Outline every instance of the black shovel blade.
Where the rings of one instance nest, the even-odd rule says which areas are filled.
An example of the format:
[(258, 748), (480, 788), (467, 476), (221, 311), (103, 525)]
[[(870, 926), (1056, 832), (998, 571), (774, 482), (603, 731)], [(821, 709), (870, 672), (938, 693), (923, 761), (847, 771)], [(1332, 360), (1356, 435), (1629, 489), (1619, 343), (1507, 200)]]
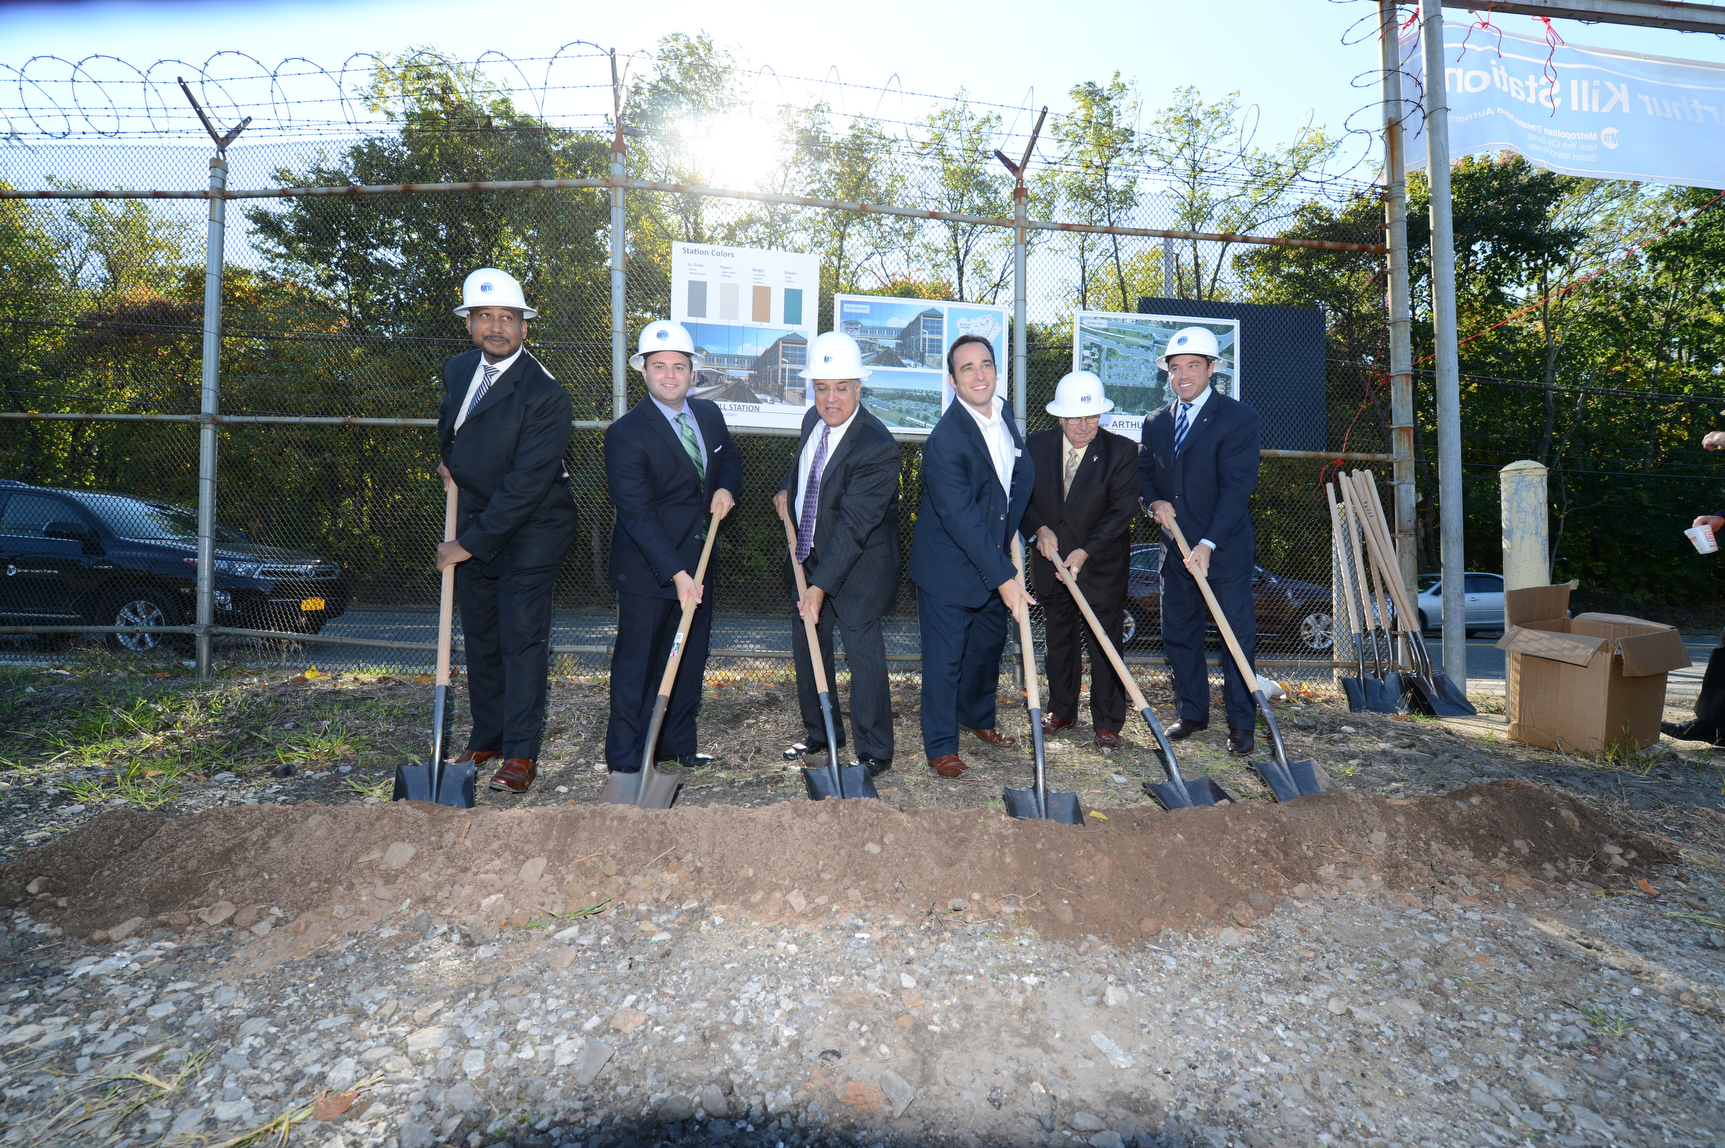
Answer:
[(1367, 706), (1365, 686), (1362, 680), (1358, 678), (1343, 678), (1342, 685), (1350, 713), (1356, 713), (1367, 712)]
[(391, 797), (392, 802), (402, 800), (432, 802), (434, 798), (434, 768), (430, 762), (397, 765)]
[(422, 801), (469, 809), (476, 807), (476, 770), (473, 761), (458, 763), (445, 763), (441, 785), (437, 785), (434, 766), (430, 763), (419, 763), (397, 766), (391, 800)]
[(1239, 800), (1209, 776), (1184, 777), (1185, 789), (1183, 794), (1180, 787), (1170, 782), (1145, 784), (1146, 790), (1161, 807), (1167, 810), (1179, 808), (1207, 807), (1214, 806), (1220, 802), (1234, 802)]
[(1275, 799), (1278, 803), (1288, 802), (1301, 795), (1298, 783), (1283, 775), (1276, 763), (1252, 761), (1252, 766), (1272, 792)]
[[(1060, 823), (1077, 826), (1085, 824), (1085, 817), (1075, 793), (1062, 793), (1050, 791), (1046, 793), (1046, 819)], [(1009, 816), (1019, 820), (1038, 819), (1044, 816), (1038, 809), (1034, 790), (1017, 790), (1006, 788), (1003, 792), (1003, 800)]]
[(1393, 701), (1396, 713), (1406, 713), (1408, 708), (1407, 696), (1412, 688), (1407, 676), (1398, 671), (1386, 671), (1384, 678), (1385, 692)]
[(445, 763), (436, 798), (436, 803), (459, 808), (471, 809), (476, 807), (476, 766), (473, 761), (456, 763)]
[(808, 796), (811, 800), (818, 801), (828, 799), (871, 798), (878, 799), (879, 795), (865, 765), (857, 762), (837, 767), (839, 779), (839, 792), (834, 792), (832, 767), (804, 768), (802, 772)]
[(1477, 708), (1468, 701), (1465, 695), (1446, 674), (1435, 674), (1436, 696), (1430, 700), (1434, 711), (1438, 716), (1468, 716), (1478, 714)]

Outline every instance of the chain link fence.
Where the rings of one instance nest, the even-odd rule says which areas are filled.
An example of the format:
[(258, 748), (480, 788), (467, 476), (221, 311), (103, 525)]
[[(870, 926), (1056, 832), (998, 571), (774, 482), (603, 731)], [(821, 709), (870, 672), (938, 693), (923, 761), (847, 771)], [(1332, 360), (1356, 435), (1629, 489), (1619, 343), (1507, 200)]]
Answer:
[[(896, 146), (870, 156), (870, 177), (896, 207), (790, 202), (835, 191), (832, 180), (800, 186), (790, 172), (770, 194), (669, 190), (631, 160), (622, 314), (613, 316), (608, 137), (525, 128), (496, 140), (409, 132), (228, 148), (230, 191), (288, 189), (288, 194), (228, 199), (220, 343), (213, 643), (217, 660), (253, 664), (416, 667), (432, 659), (438, 581), (429, 559), (443, 524), (435, 432), (442, 360), (471, 346), (452, 309), (467, 271), (492, 264), (518, 275), (539, 314), (527, 344), (571, 394), (577, 420), (567, 460), (582, 523), (557, 584), (553, 645), (557, 673), (604, 672), (616, 614), (605, 571), (613, 519), (603, 479), (602, 428), (614, 413), (613, 318), (628, 338), (669, 311), (670, 244), (678, 239), (821, 253), (820, 331), (831, 329), (834, 291), (1013, 304), (1013, 177), (987, 155)], [(0, 565), (0, 657), (32, 658), (82, 632), (130, 649), (189, 650), (194, 602), (207, 198), (20, 198), (21, 189), (145, 188), (196, 196), (207, 172), (208, 149), (108, 144), (4, 148), (0, 205), (0, 479)], [(1010, 381), (1031, 433), (1056, 425), (1042, 410), (1073, 361), (1073, 310), (1207, 312), (1215, 303), (1320, 305), (1327, 349), (1319, 388), (1254, 400), (1253, 372), (1274, 373), (1277, 332), (1265, 323), (1240, 369), (1245, 398), (1264, 415), (1267, 444), (1298, 423), (1302, 449), (1267, 450), (1253, 506), (1261, 564), (1259, 660), (1289, 678), (1329, 678), (1330, 531), (1319, 471), (1344, 455), (1389, 477), (1382, 313), (1341, 314), (1320, 283), (1355, 281), (1382, 302), (1381, 209), (1332, 213), (1355, 224), (1304, 227), (1291, 210), (1279, 236), (1171, 237), (1191, 221), (1147, 175), (1102, 214), (1055, 179), (1031, 182), (1024, 240), (1027, 359)], [(738, 431), (744, 488), (718, 542), (712, 672), (787, 678), (792, 612), (783, 592), (784, 533), (769, 504), (796, 452), (795, 437)], [(1128, 657), (1156, 662), (1159, 621), (1150, 551), (1136, 553)], [(889, 658), (916, 668), (915, 592), (907, 577), (887, 625)], [(562, 179), (560, 188), (303, 193), (304, 189), (460, 182)], [(904, 440), (900, 511), (906, 557), (920, 499), (920, 442)], [(97, 490), (149, 503), (145, 543), (113, 543), (126, 504), (59, 495)], [(626, 406), (645, 395), (638, 374), (622, 380)], [(1140, 516), (1133, 544), (1157, 538)]]

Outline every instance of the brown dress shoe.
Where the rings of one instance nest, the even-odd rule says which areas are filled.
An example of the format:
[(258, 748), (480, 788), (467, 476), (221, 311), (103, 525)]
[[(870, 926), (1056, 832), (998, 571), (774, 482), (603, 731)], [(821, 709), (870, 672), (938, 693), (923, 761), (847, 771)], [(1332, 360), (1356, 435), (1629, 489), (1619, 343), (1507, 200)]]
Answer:
[(480, 751), (468, 750), (451, 760), (453, 765), (470, 762), (481, 763), (495, 757), (499, 756), (500, 751)]
[(987, 743), (1000, 748), (1010, 748), (1016, 744), (1016, 739), (1011, 736), (1002, 734), (993, 728), (969, 730), (976, 736)]
[(537, 769), (536, 764), (531, 758), (512, 758), (507, 760), (489, 782), (489, 789), (517, 794), (525, 793), (530, 787), (536, 777)]
[(1097, 747), (1104, 749), (1112, 750), (1120, 748), (1121, 743), (1118, 731), (1099, 727), (1095, 731), (1094, 741)]
[(1042, 732), (1045, 737), (1075, 724), (1075, 721), (1062, 720), (1051, 714), (1042, 716)]
[(957, 778), (966, 772), (968, 767), (956, 753), (952, 753), (929, 759), (929, 765), (936, 773), (944, 778)]

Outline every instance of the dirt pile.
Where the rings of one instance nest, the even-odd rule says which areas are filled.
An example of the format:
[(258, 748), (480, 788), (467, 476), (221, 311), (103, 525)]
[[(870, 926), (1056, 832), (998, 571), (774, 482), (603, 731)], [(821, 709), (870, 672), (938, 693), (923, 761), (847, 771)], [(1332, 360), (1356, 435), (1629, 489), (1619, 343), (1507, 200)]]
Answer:
[(608, 898), (643, 909), (643, 917), (697, 905), (770, 923), (858, 910), (1017, 918), (1052, 937), (1133, 937), (1208, 924), (1246, 926), (1281, 899), (1444, 886), (1462, 904), (1488, 888), (1635, 875), (1670, 856), (1660, 844), (1624, 830), (1582, 803), (1525, 782), (1503, 782), (1435, 797), (1383, 798), (1332, 791), (1282, 806), (1253, 803), (1168, 813), (1138, 806), (1079, 827), (1008, 820), (996, 811), (900, 810), (879, 801), (788, 802), (757, 810), (707, 807), (660, 812), (592, 805), (470, 812), (420, 804), (232, 807), (175, 818), (129, 810), (108, 814), (0, 870), (0, 904), (28, 906), (35, 920), (72, 938), (99, 940), (157, 929), (250, 928), (253, 959), (267, 963), (307, 954), (334, 936), (393, 922), (405, 929), (422, 913), (485, 942), (507, 927), (539, 926)]

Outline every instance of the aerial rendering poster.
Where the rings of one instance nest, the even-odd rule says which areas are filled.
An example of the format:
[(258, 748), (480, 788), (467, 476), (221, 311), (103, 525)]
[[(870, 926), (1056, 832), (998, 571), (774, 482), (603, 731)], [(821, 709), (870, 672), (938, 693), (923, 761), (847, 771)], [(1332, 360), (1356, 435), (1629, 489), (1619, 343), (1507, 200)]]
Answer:
[(805, 382), (801, 377), (818, 314), (819, 257), (792, 252), (676, 242), (672, 254), (672, 318), (684, 324), (706, 360), (689, 393), (718, 402), (730, 426), (742, 428), (799, 428), (807, 405)]
[(1184, 327), (1201, 326), (1215, 333), (1221, 354), (1211, 379), (1216, 391), (1240, 399), (1238, 322), (1234, 320), (1128, 313), (1077, 311), (1074, 316), (1073, 368), (1098, 374), (1116, 408), (1102, 419), (1107, 429), (1137, 440), (1146, 415), (1171, 401), (1166, 372), (1155, 365), (1172, 335)]
[(1004, 343), (1007, 328), (1006, 313), (1003, 307), (905, 298), (838, 294), (833, 298), (836, 328), (857, 338), (870, 375), (863, 383), (863, 405), (895, 431), (911, 434), (930, 431), (953, 396), (946, 382), (945, 356), (953, 341), (966, 333), (986, 337), (995, 350), (1001, 382), (997, 393), (1010, 404), (1009, 359)]

